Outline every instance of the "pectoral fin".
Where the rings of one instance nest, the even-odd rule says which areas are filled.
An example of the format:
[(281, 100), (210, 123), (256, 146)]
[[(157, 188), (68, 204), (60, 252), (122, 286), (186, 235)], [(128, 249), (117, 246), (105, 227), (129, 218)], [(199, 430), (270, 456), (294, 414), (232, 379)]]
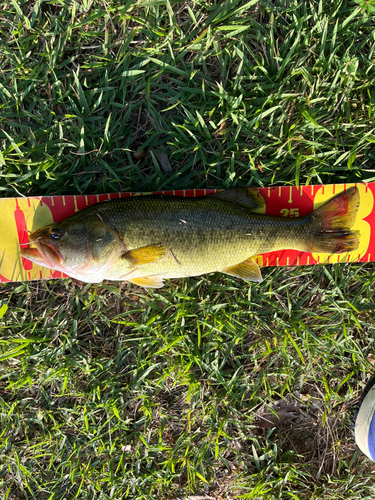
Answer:
[(145, 288), (160, 288), (164, 285), (163, 280), (160, 276), (151, 276), (149, 277), (143, 277), (127, 280), (132, 283)]
[(127, 260), (132, 266), (137, 266), (154, 262), (158, 260), (168, 253), (168, 249), (160, 244), (155, 244), (146, 246), (137, 249), (131, 250), (123, 254), (123, 258)]
[(263, 280), (260, 269), (258, 265), (254, 259), (250, 257), (250, 258), (234, 266), (229, 267), (221, 270), (221, 272), (225, 273), (232, 276), (239, 277), (247, 281), (262, 282)]

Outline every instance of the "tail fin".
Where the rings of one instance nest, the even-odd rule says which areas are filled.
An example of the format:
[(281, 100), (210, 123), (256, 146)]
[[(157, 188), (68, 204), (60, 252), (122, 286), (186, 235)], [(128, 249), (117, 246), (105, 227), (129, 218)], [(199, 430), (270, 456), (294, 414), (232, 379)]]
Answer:
[(336, 196), (314, 211), (311, 215), (311, 222), (313, 226), (313, 237), (309, 251), (313, 252), (332, 253), (341, 253), (354, 251), (359, 247), (358, 233), (349, 231), (354, 224), (359, 205), (360, 198), (358, 188), (352, 187)]

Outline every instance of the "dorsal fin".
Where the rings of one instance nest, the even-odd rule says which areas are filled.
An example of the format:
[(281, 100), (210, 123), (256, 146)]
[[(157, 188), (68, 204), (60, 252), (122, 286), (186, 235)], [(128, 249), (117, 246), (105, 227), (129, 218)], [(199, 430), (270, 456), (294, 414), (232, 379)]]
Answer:
[(211, 195), (210, 196), (229, 202), (238, 204), (250, 210), (253, 210), (264, 206), (265, 204), (264, 199), (256, 190), (248, 188), (234, 188), (232, 189), (227, 189)]

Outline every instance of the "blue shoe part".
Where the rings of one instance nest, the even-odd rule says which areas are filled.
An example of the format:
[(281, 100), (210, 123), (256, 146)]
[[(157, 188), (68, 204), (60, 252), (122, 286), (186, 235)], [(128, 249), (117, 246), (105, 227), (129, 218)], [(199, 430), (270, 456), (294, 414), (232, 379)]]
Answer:
[(375, 377), (372, 377), (368, 383), (360, 400), (353, 419), (353, 427), (354, 437), (357, 445), (365, 455), (375, 462)]

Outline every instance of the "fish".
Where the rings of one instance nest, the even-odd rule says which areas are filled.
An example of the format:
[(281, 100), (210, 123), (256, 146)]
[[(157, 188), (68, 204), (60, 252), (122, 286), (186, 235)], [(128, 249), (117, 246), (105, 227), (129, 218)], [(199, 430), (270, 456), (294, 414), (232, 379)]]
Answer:
[(306, 216), (291, 218), (265, 215), (254, 211), (264, 204), (264, 199), (256, 190), (245, 188), (224, 190), (204, 197), (189, 198), (161, 195), (147, 195), (122, 198), (92, 205), (57, 223), (49, 224), (29, 234), (30, 246), (21, 250), (21, 256), (35, 263), (59, 271), (82, 282), (99, 283), (105, 280), (121, 280), (130, 282), (146, 288), (161, 288), (165, 279), (189, 277), (219, 272), (253, 282), (261, 282), (263, 278), (254, 256), (268, 252), (287, 249), (305, 252), (339, 254), (356, 250), (359, 245), (359, 233), (351, 230), (355, 221), (360, 202), (359, 190), (353, 187), (340, 193)]

